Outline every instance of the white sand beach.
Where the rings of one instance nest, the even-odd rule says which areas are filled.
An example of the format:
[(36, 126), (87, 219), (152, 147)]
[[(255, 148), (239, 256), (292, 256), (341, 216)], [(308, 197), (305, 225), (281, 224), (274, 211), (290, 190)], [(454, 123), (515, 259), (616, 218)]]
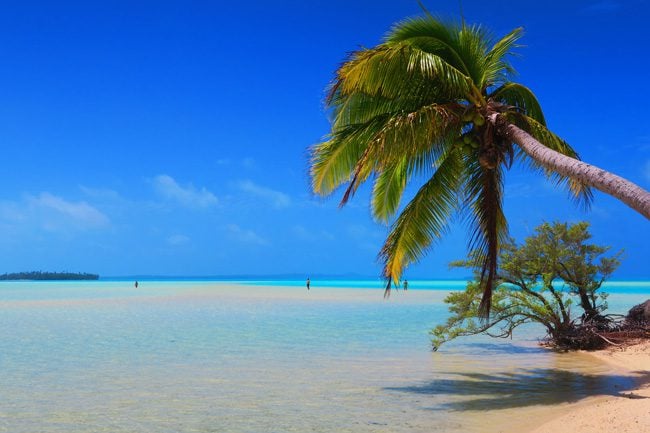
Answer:
[(621, 349), (615, 348), (589, 353), (609, 363), (624, 372), (638, 376), (639, 387), (634, 390), (622, 392), (616, 396), (595, 397), (568, 407), (566, 414), (542, 425), (534, 430), (533, 433), (555, 433), (559, 432), (588, 433), (598, 432), (602, 433), (613, 432), (620, 433), (633, 432), (637, 433), (650, 432), (650, 341)]

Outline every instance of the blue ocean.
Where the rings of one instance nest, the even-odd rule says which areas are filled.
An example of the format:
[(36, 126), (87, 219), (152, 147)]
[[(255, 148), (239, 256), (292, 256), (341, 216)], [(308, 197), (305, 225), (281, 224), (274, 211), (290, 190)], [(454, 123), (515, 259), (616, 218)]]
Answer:
[[(567, 403), (632, 388), (635, 379), (585, 353), (555, 353), (538, 346), (543, 330), (530, 326), (509, 340), (474, 337), (454, 341), (432, 353), (428, 332), (448, 316), (443, 299), (449, 291), (463, 289), (463, 281), (409, 281), (409, 291), (396, 291), (384, 300), (382, 281), (326, 280), (313, 279), (308, 292), (304, 281), (278, 280), (260, 281), (142, 280), (136, 289), (133, 280), (66, 282), (0, 282), (0, 432), (461, 432), (526, 431), (562, 412)], [(611, 293), (609, 312), (624, 313), (633, 305), (650, 298), (650, 282), (611, 282), (603, 289)]]

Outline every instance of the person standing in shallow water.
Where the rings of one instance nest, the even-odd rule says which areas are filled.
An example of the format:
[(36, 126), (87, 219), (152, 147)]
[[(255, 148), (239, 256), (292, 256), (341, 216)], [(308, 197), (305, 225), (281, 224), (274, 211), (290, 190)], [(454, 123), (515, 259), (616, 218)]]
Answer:
[(138, 288), (138, 284), (139, 286), (138, 281), (135, 281), (135, 285), (134, 283), (135, 288)]
[(408, 290), (408, 280), (404, 280), (403, 288), (405, 291)]
[(307, 278), (306, 282), (306, 286), (309, 291), (310, 289), (310, 278)]

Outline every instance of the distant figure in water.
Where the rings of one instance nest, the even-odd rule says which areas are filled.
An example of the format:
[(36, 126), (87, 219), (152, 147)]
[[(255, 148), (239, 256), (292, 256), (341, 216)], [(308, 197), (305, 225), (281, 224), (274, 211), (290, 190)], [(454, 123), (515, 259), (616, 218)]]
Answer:
[(310, 289), (310, 278), (307, 278), (306, 282), (306, 286), (309, 291)]
[(135, 285), (134, 283), (136, 289), (137, 287), (138, 289), (138, 284), (139, 286), (138, 281), (135, 281)]
[(404, 282), (403, 287), (405, 291), (408, 290), (408, 280), (404, 280)]

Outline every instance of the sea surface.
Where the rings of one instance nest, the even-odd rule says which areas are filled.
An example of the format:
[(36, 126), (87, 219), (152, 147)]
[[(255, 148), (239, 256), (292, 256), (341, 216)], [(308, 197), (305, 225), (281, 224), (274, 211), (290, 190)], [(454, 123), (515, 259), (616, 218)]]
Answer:
[[(141, 281), (137, 290), (133, 281), (99, 281), (63, 282), (0, 282), (0, 432), (437, 432), (526, 431), (563, 411), (567, 404), (595, 396), (616, 394), (634, 386), (634, 378), (584, 353), (556, 353), (537, 346), (544, 331), (531, 325), (507, 341), (482, 337), (461, 338), (432, 353), (428, 332), (448, 316), (443, 299), (449, 291), (463, 289), (462, 281), (409, 281), (409, 291), (396, 291), (385, 300), (381, 281), (313, 281), (309, 292), (302, 281)], [(604, 290), (610, 292), (610, 312), (625, 313), (631, 306), (650, 298), (650, 282), (610, 282)]]

